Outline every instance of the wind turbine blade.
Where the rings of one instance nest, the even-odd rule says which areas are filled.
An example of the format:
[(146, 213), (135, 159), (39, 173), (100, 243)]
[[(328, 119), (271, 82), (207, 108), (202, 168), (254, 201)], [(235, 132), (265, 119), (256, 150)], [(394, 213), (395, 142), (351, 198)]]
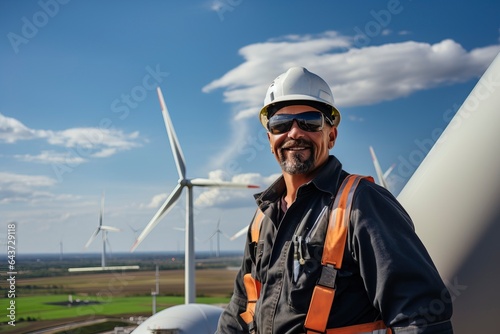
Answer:
[(236, 239), (244, 234), (248, 231), (248, 226), (246, 226), (243, 228), (235, 234), (229, 238), (232, 241)]
[(158, 223), (163, 216), (171, 209), (179, 197), (181, 193), (184, 186), (179, 183), (169, 196), (161, 207), (150, 221), (146, 227), (141, 233), (131, 248), (132, 253), (138, 246), (146, 237)]
[(395, 168), (396, 164), (392, 164), (394, 165), (391, 165), (389, 169), (383, 174), (384, 179), (387, 179), (388, 175), (391, 173), (394, 168)]
[(110, 226), (106, 226), (104, 225), (100, 227), (100, 229), (108, 231), (117, 232), (121, 232), (121, 229), (114, 227)]
[(415, 228), (445, 283), (449, 283), (450, 290), (454, 296), (452, 321), (456, 333), (498, 333), (498, 323), (495, 315), (500, 308), (500, 291), (497, 286), (500, 279), (500, 251), (499, 247), (500, 231), (500, 209), (499, 205), (500, 191), (500, 157), (497, 152), (500, 135), (498, 128), (500, 121), (500, 54), (497, 55), (438, 138), (433, 138), (434, 144), (397, 197), (398, 200), (412, 218)]
[(219, 181), (207, 179), (197, 178), (193, 178), (195, 179), (191, 179), (191, 184), (195, 186), (216, 187), (237, 188), (259, 188), (259, 186), (245, 183), (232, 182), (224, 181)]
[(97, 236), (100, 230), (100, 227), (98, 227), (91, 236), (87, 243), (86, 243), (84, 247), (85, 249), (88, 248), (88, 247), (93, 241)]
[(216, 231), (212, 233), (209, 237), (204, 240), (205, 242), (213, 238), (218, 232), (219, 231)]
[(101, 206), (99, 218), (99, 226), (102, 226), (103, 217), (104, 203), (104, 191), (102, 192), (101, 201)]
[(382, 172), (380, 165), (373, 149), (371, 145), (370, 147), (369, 147), (373, 162), (376, 172), (379, 183), (381, 185), (387, 189), (388, 189), (388, 187)]
[(160, 103), (165, 124), (171, 147), (173, 153), (177, 168), (180, 179), (184, 180), (186, 172), (185, 161), (180, 145), (178, 140), (171, 120), (161, 91), (160, 87), (157, 87), (157, 91)]

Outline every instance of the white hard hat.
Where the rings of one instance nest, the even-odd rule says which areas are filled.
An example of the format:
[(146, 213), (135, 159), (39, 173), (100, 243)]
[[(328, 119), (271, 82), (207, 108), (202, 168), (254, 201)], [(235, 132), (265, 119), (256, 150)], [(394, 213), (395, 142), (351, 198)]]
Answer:
[(263, 126), (267, 128), (268, 117), (271, 111), (271, 107), (277, 105), (278, 107), (293, 104), (313, 104), (323, 106), (318, 109), (324, 112), (326, 116), (333, 120), (334, 126), (338, 126), (341, 119), (340, 113), (334, 104), (334, 100), (333, 95), (329, 86), (322, 78), (302, 67), (292, 67), (284, 73), (280, 75), (272, 82), (267, 91), (264, 102), (264, 106), (260, 112), (260, 120)]

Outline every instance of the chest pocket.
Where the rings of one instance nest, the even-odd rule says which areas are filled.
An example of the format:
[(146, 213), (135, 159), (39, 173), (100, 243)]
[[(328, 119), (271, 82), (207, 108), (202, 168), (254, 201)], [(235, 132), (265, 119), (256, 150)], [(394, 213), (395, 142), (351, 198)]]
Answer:
[(328, 215), (329, 209), (326, 205), (316, 219), (312, 226), (302, 233), (302, 235), (295, 235), (293, 238), (292, 256), (289, 257), (288, 269), (291, 267), (287, 294), (288, 296), (288, 306), (297, 313), (305, 313), (308, 309), (312, 291), (321, 273), (321, 261), (324, 245), (324, 238), (326, 234), (326, 228), (328, 221)]

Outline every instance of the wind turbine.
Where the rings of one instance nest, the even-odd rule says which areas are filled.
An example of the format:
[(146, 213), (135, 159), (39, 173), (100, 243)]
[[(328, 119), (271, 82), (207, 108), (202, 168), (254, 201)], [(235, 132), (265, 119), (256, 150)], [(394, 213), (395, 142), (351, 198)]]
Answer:
[(139, 229), (134, 228), (131, 224), (127, 223), (127, 224), (133, 233), (133, 238), (135, 241), (137, 233), (141, 230)]
[(99, 224), (97, 228), (91, 236), (85, 246), (86, 250), (88, 247), (102, 230), (102, 248), (101, 261), (101, 265), (103, 269), (106, 267), (106, 251), (107, 233), (108, 231), (119, 232), (120, 229), (110, 226), (102, 225), (104, 204), (104, 191), (101, 198), (101, 206), (99, 218)]
[(389, 190), (389, 187), (387, 181), (387, 176), (391, 173), (395, 166), (395, 164), (391, 165), (391, 167), (384, 173), (383, 173), (379, 163), (372, 146), (369, 147), (373, 162), (376, 171), (377, 177), (379, 182), (378, 183), (384, 187)]
[[(221, 231), (220, 228), (220, 218), (217, 224), (217, 228), (211, 235), (207, 240), (210, 240), (211, 246), (213, 237), (217, 236), (217, 240), (216, 257), (218, 258), (220, 254), (220, 236), (221, 234), (225, 236), (225, 237), (229, 239), (231, 238)], [(211, 249), (212, 251), (212, 246)]]
[(62, 262), (63, 258), (63, 244), (62, 237), (59, 243), (60, 253), (60, 258), (59, 258)]
[(158, 86), (157, 91), (167, 132), (174, 157), (179, 177), (178, 183), (161, 207), (153, 217), (132, 246), (131, 251), (133, 252), (159, 222), (162, 217), (168, 213), (172, 208), (180, 196), (184, 188), (187, 188), (186, 214), (186, 228), (185, 235), (186, 239), (185, 264), (185, 304), (195, 303), (195, 281), (194, 242), (193, 205), (193, 186), (206, 187), (220, 187), (243, 188), (259, 188), (257, 186), (241, 183), (228, 182), (197, 178), (190, 179), (186, 178), (186, 169), (185, 160), (179, 143), (160, 88)]

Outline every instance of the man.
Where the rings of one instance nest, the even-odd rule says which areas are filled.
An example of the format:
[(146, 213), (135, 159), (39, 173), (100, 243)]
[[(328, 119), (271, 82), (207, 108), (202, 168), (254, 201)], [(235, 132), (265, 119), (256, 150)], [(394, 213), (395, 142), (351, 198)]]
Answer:
[[(337, 269), (322, 264), (322, 257), (330, 221), (330, 214), (335, 208), (335, 198), (340, 197), (339, 188), (349, 174), (343, 170), (341, 163), (328, 152), (334, 146), (341, 117), (328, 84), (323, 79), (301, 67), (293, 67), (275, 79), (268, 89), (259, 120), (267, 130), (271, 150), (281, 167), (283, 175), (263, 192), (254, 196), (259, 209), (248, 233), (243, 263), (236, 278), (232, 300), (219, 318), (218, 333), (376, 333), (453, 333), (450, 319), (452, 312), (451, 298), (432, 261), (423, 245), (415, 233), (411, 219), (395, 198), (384, 188), (364, 179), (360, 181), (352, 196), (346, 230), (345, 246), (341, 247), (341, 267)], [(313, 295), (317, 285), (331, 292), (332, 302)], [(323, 327), (314, 327), (323, 312), (325, 317)]]

